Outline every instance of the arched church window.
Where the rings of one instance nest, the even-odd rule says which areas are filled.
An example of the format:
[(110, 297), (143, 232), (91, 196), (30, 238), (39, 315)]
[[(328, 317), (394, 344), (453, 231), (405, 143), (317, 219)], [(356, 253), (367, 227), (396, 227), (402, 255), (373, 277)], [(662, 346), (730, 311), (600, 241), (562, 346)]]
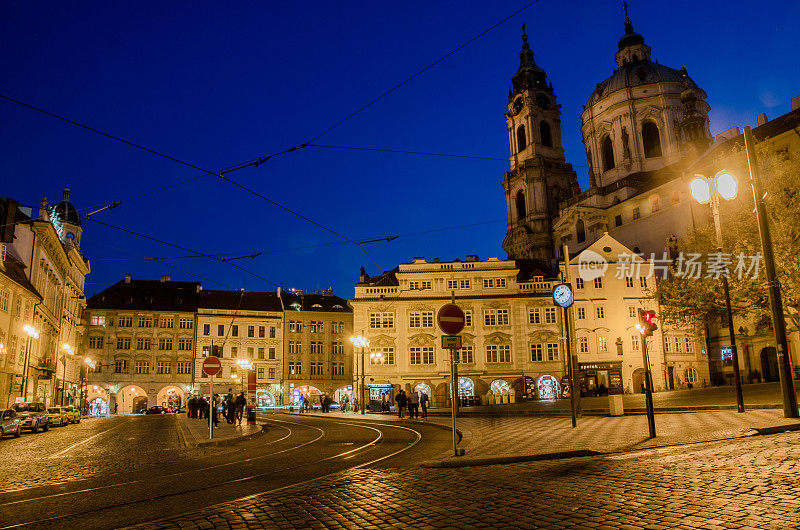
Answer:
[(516, 196), (515, 202), (516, 200), (517, 218), (520, 220), (524, 219), (527, 214), (525, 193), (521, 190), (519, 190)]
[(552, 140), (551, 130), (549, 125), (546, 121), (542, 120), (539, 125), (540, 132), (541, 144), (545, 147), (553, 147)]
[(645, 158), (649, 158), (660, 157), (662, 154), (660, 142), (660, 137), (658, 128), (656, 124), (650, 121), (648, 121), (642, 124), (642, 138)]
[(581, 243), (585, 242), (586, 238), (585, 229), (585, 224), (583, 220), (579, 219), (576, 224), (576, 229), (577, 243)]
[(525, 126), (521, 124), (517, 129), (517, 142), (518, 152), (524, 150), (527, 145), (527, 141), (526, 137)]
[(602, 142), (602, 150), (603, 166), (604, 172), (614, 168), (615, 166), (613, 147), (613, 144), (610, 136), (605, 136)]

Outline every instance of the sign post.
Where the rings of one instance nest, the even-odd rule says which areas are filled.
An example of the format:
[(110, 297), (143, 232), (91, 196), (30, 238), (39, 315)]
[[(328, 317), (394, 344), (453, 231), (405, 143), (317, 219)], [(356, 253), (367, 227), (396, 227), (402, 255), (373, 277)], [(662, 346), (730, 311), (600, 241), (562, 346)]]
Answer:
[(457, 439), (456, 418), (458, 397), (457, 364), (457, 352), (461, 345), (461, 337), (457, 334), (461, 332), (465, 324), (465, 313), (454, 302), (454, 293), (451, 293), (451, 303), (444, 306), (440, 309), (437, 315), (437, 323), (442, 332), (446, 334), (442, 339), (442, 347), (450, 350), (451, 378), (451, 401), (452, 435), (454, 457), (464, 455), (463, 449), (459, 450), (457, 447)]
[[(218, 357), (212, 357), (207, 357), (204, 361), (202, 367), (203, 372), (211, 378), (221, 371), (221, 363)], [(212, 378), (209, 383), (210, 394), (209, 403), (209, 439), (213, 439), (213, 411), (214, 405), (213, 382)]]

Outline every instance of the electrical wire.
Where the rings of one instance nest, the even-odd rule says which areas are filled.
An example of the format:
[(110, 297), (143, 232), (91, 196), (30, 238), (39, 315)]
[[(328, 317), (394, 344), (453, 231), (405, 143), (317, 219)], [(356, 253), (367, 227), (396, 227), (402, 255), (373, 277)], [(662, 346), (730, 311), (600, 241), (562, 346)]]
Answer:
[(277, 287), (279, 284), (230, 261), (226, 261), (213, 255), (204, 253), (187, 247), (133, 231), (129, 229), (113, 225), (96, 219), (88, 218), (89, 221), (142, 238), (146, 239), (196, 254), (200, 257), (204, 257), (225, 263)]
[(521, 12), (539, 2), (541, 0), (533, 0), (491, 26), (439, 58), (381, 94), (353, 112), (327, 128), (309, 140), (304, 143), (307, 145), (313, 142), (358, 114), (375, 103), (406, 84), (420, 75), (459, 51), (489, 32), (501, 25)]
[(446, 157), (498, 161), (508, 161), (508, 158), (491, 157), (475, 155), (449, 154), (444, 153), (426, 152), (388, 148), (375, 148), (351, 146), (346, 146), (328, 145), (309, 143), (306, 147), (314, 147), (334, 149), (384, 152), (402, 154), (408, 154), (426, 156)]

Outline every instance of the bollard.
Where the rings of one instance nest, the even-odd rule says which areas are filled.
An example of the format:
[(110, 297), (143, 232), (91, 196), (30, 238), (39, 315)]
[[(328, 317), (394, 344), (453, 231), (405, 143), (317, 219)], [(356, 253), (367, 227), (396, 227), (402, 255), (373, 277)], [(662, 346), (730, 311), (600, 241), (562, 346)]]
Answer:
[(620, 416), (624, 415), (623, 399), (622, 395), (616, 394), (608, 394), (609, 410), (609, 416)]

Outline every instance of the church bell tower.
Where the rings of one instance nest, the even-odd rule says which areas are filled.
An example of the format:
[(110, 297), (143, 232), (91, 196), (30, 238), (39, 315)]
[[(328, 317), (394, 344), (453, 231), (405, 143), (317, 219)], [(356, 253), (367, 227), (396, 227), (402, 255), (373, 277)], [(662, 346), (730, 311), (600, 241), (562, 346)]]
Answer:
[(519, 54), (520, 66), (511, 79), (513, 85), (509, 91), (506, 117), (510, 147), (510, 170), (506, 172), (503, 181), (507, 205), (507, 233), (502, 246), (511, 259), (534, 259), (549, 267), (554, 256), (553, 223), (557, 217), (559, 202), (580, 193), (577, 178), (572, 166), (565, 161), (560, 128), (560, 109), (552, 84), (547, 82), (547, 74), (536, 64), (523, 24), (522, 49)]

